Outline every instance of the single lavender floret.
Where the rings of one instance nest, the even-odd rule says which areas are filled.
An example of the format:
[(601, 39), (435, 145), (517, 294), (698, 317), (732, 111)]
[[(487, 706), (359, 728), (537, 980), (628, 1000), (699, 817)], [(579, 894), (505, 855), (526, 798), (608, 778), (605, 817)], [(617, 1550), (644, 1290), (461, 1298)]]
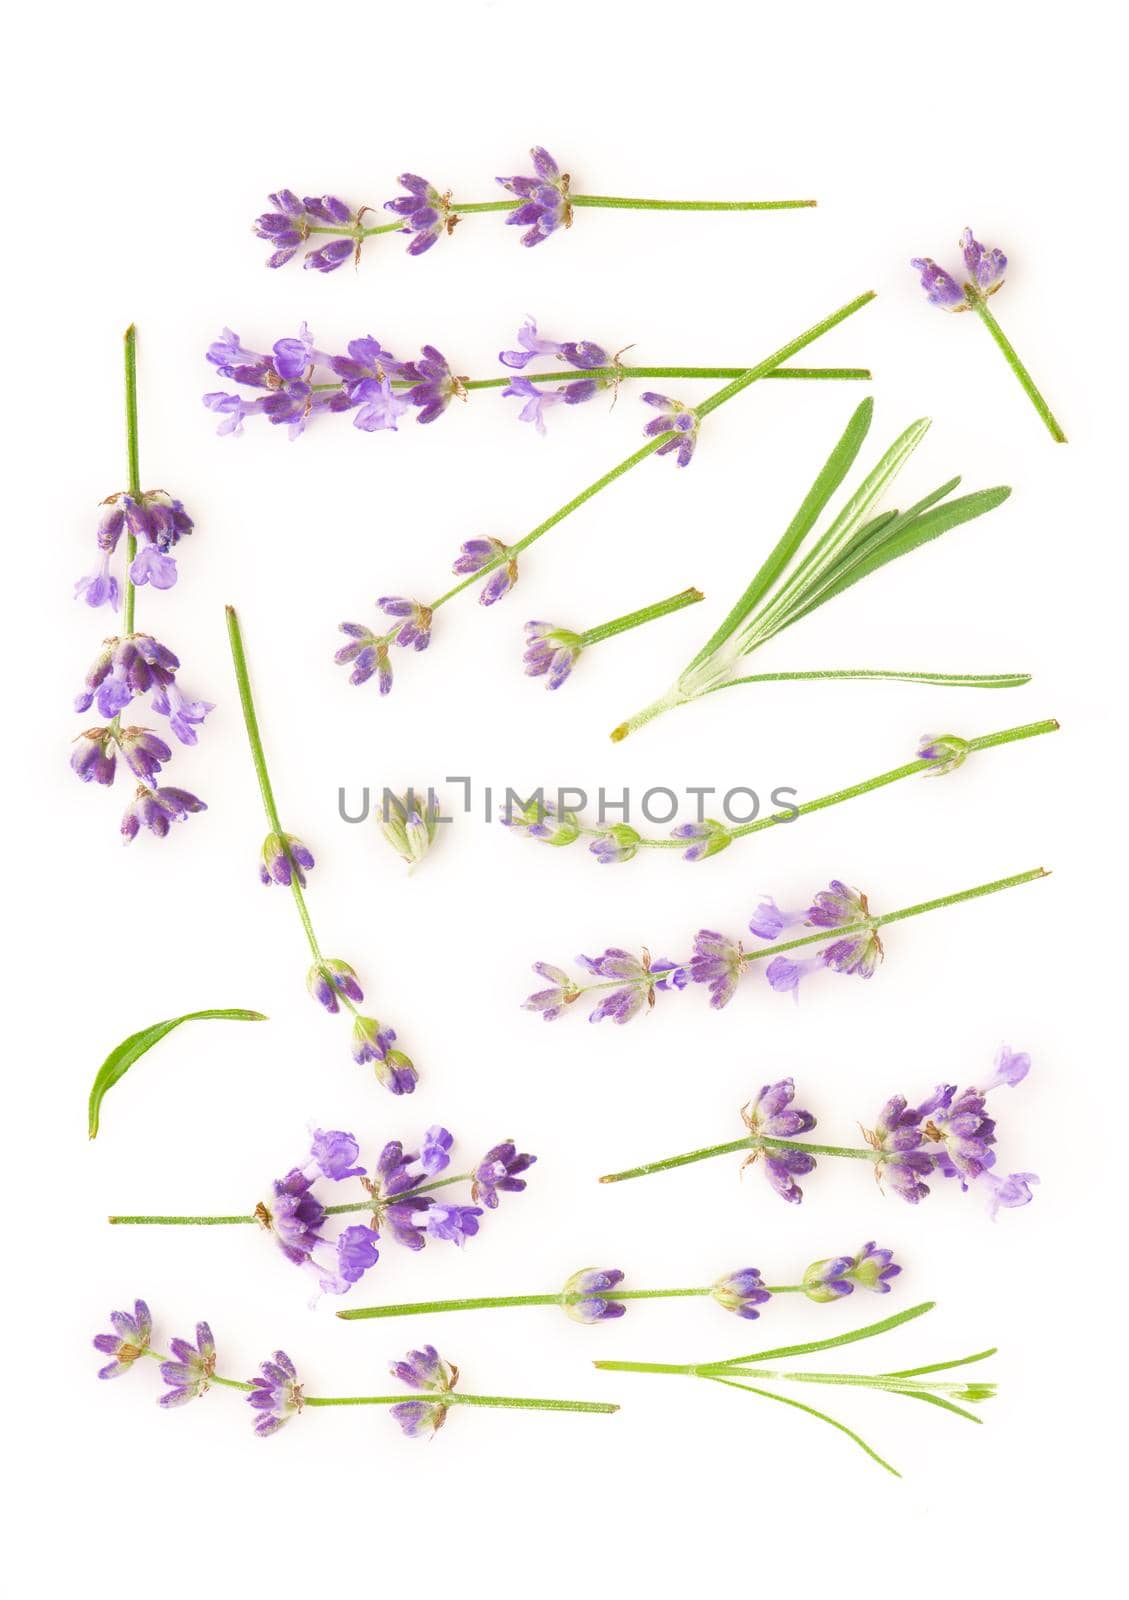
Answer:
[[(623, 1302), (607, 1298), (607, 1294), (623, 1282), (624, 1274), (621, 1270), (588, 1268), (572, 1273), (562, 1289), (562, 1306), (569, 1318), (586, 1326), (622, 1317), (627, 1309)], [(584, 1297), (577, 1300), (569, 1298), (576, 1295)]]
[(525, 676), (545, 676), (547, 688), (551, 691), (558, 689), (568, 678), (583, 650), (583, 642), (579, 634), (551, 623), (538, 621), (530, 621), (525, 624), (526, 645), (523, 658)]
[(387, 695), (391, 690), (393, 679), (387, 640), (374, 634), (365, 625), (354, 623), (341, 623), (340, 628), (352, 641), (334, 654), (337, 665), (352, 665), (349, 682), (358, 687), (377, 674), (380, 695)]
[(196, 1326), (196, 1344), (176, 1337), (170, 1341), (170, 1350), (174, 1359), (161, 1363), (160, 1373), (169, 1390), (161, 1396), (158, 1403), (165, 1408), (177, 1407), (207, 1392), (216, 1366), (216, 1348), (209, 1325), (201, 1320)]
[(132, 1313), (116, 1311), (109, 1314), (114, 1332), (95, 1335), (93, 1342), (94, 1348), (112, 1359), (97, 1372), (99, 1379), (107, 1380), (119, 1377), (130, 1370), (135, 1361), (148, 1353), (152, 1334), (152, 1318), (147, 1304), (143, 1300), (137, 1299)]
[(549, 963), (538, 962), (533, 964), (533, 970), (550, 984), (549, 988), (535, 992), (522, 1004), (522, 1008), (541, 1013), (542, 1020), (549, 1022), (560, 1017), (567, 1006), (575, 1000), (581, 992), (576, 984), (564, 970)]
[(688, 847), (683, 853), (683, 860), (690, 862), (704, 860), (726, 849), (733, 841), (733, 835), (725, 825), (712, 818), (705, 818), (700, 822), (682, 824), (672, 830), (671, 837), (688, 842)]
[(123, 815), (120, 830), (125, 844), (131, 843), (143, 826), (158, 838), (166, 837), (172, 824), (186, 820), (188, 816), (208, 809), (204, 802), (184, 789), (173, 787), (150, 788), (140, 784), (135, 797)]
[(397, 364), (393, 375), (408, 382), (411, 386), (404, 391), (404, 396), (410, 405), (419, 409), (418, 421), (424, 425), (436, 420), (448, 407), (452, 399), (457, 398), (465, 401), (467, 394), (464, 380), (454, 375), (445, 356), (433, 345), (423, 345), (419, 361)]
[(112, 730), (107, 727), (94, 727), (76, 737), (70, 760), (71, 768), (83, 782), (93, 782), (105, 786), (113, 785), (116, 773), (116, 750)]
[(382, 596), (377, 601), (377, 607), (397, 624), (391, 635), (391, 641), (404, 648), (412, 648), (418, 652), (426, 650), (430, 642), (433, 615), (431, 608), (416, 600), (397, 596)]
[(617, 864), (627, 862), (635, 857), (642, 842), (642, 836), (627, 823), (611, 824), (606, 833), (595, 839), (589, 844), (589, 849), (600, 864)]
[(302, 1386), (298, 1383), (296, 1368), (285, 1352), (277, 1349), (271, 1359), (260, 1364), (260, 1374), (250, 1380), (251, 1390), (245, 1398), (258, 1414), (253, 1432), (260, 1437), (267, 1437), (275, 1433), (303, 1409)]

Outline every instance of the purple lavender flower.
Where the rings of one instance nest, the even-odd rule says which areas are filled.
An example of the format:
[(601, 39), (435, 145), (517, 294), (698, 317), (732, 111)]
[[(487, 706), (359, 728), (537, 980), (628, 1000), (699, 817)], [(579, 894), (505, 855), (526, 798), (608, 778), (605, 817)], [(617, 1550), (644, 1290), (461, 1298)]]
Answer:
[(113, 784), (116, 771), (116, 757), (114, 736), (108, 727), (94, 727), (76, 737), (70, 760), (71, 768), (83, 782), (94, 782), (100, 785), (109, 786)]
[(75, 699), (75, 711), (82, 713), (95, 702), (100, 713), (107, 718), (119, 716), (135, 697), (149, 693), (151, 709), (169, 720), (171, 728), (181, 743), (192, 745), (197, 742), (196, 728), (214, 707), (208, 702), (187, 700), (176, 681), (179, 659), (150, 635), (134, 634), (128, 637), (107, 639), (86, 677), (84, 689)]
[(491, 1210), (498, 1208), (500, 1192), (519, 1193), (525, 1190), (528, 1181), (520, 1176), (536, 1162), (536, 1156), (518, 1152), (513, 1141), (507, 1140), (492, 1147), (475, 1167), (472, 1185), (472, 1198)]
[[(268, 268), (278, 268), (288, 263), (310, 236), (311, 229), (318, 224), (356, 228), (360, 217), (344, 201), (333, 195), (300, 198), (292, 191), (284, 188), (268, 197), (273, 210), (258, 216), (253, 225), (253, 232), (273, 247), (267, 262)], [(340, 238), (325, 246), (307, 253), (303, 266), (322, 271), (333, 271), (359, 249), (360, 239)]]
[(968, 741), (954, 734), (933, 735), (925, 734), (920, 738), (916, 753), (918, 759), (935, 763), (928, 776), (950, 773), (963, 765), (972, 748)]
[(393, 676), (386, 639), (375, 635), (364, 625), (353, 623), (341, 623), (340, 630), (350, 638), (351, 642), (337, 651), (334, 658), (338, 665), (352, 665), (349, 681), (353, 685), (358, 686), (368, 681), (374, 673), (378, 675), (379, 692), (384, 696), (391, 691)]
[(986, 1193), (990, 1217), (995, 1220), (999, 1209), (1019, 1207), (1028, 1204), (1032, 1198), (1031, 1185), (1040, 1183), (1038, 1175), (1027, 1172), (1010, 1174), (1003, 1179), (990, 1170), (980, 1177), (979, 1187)]
[(607, 1294), (623, 1282), (624, 1274), (621, 1270), (588, 1268), (572, 1273), (562, 1289), (562, 1306), (569, 1318), (582, 1324), (589, 1325), (604, 1321), (617, 1319), (625, 1314), (626, 1308), (623, 1302), (607, 1298)]
[(215, 1369), (216, 1353), (214, 1341), (209, 1325), (200, 1321), (196, 1326), (196, 1345), (177, 1337), (170, 1341), (170, 1352), (175, 1359), (161, 1363), (160, 1374), (170, 1390), (160, 1397), (159, 1404), (166, 1408), (176, 1407), (204, 1394), (208, 1389)]
[(922, 288), (931, 304), (950, 311), (962, 311), (968, 308), (963, 290), (958, 282), (931, 258), (913, 258), (909, 265), (920, 274)]
[(438, 1398), (431, 1401), (407, 1401), (392, 1407), (390, 1412), (408, 1437), (432, 1437), (445, 1422), (449, 1402), (444, 1398), (454, 1390), (458, 1381), (458, 1368), (442, 1359), (432, 1345), (426, 1345), (420, 1350), (409, 1351), (405, 1361), (390, 1363), (391, 1374), (412, 1389), (433, 1394)]
[(454, 398), (466, 400), (467, 392), (464, 380), (454, 375), (446, 359), (438, 349), (431, 345), (424, 345), (421, 350), (421, 357), (417, 362), (397, 363), (394, 376), (411, 384), (404, 392), (404, 397), (410, 405), (419, 409), (418, 423), (426, 424), (432, 422), (443, 413)]
[(1007, 258), (999, 248), (987, 249), (974, 237), (971, 228), (965, 228), (959, 241), (966, 270), (977, 288), (983, 293), (994, 294), (1002, 285), (1007, 266)]
[(545, 435), (544, 410), (560, 403), (571, 405), (581, 404), (595, 397), (601, 386), (595, 379), (576, 379), (557, 389), (538, 388), (532, 380), (522, 377), (512, 378), (502, 392), (502, 397), (514, 397), (523, 399), (525, 403), (519, 413), (519, 420), (532, 423), (539, 434)]
[[(742, 1109), (742, 1118), (753, 1138), (791, 1139), (814, 1128), (817, 1122), (812, 1113), (792, 1106), (795, 1092), (794, 1079), (788, 1078), (762, 1087), (757, 1096)], [(754, 1146), (743, 1165), (748, 1166), (763, 1158), (766, 1176), (773, 1189), (790, 1203), (801, 1203), (803, 1194), (795, 1179), (814, 1170), (816, 1163), (811, 1155), (800, 1149), (784, 1149), (770, 1146)]]
[(302, 888), (306, 887), (306, 873), (315, 866), (314, 857), (308, 848), (298, 837), (288, 833), (277, 834), (273, 832), (267, 835), (262, 848), (259, 870), (261, 882), (265, 885), (277, 884), (289, 888), (295, 879)]
[(786, 993), (790, 992), (798, 998), (798, 988), (803, 977), (821, 968), (823, 964), (819, 957), (809, 958), (791, 959), (782, 955), (774, 958), (765, 968), (765, 976), (770, 986), (775, 992)]
[(561, 172), (551, 155), (542, 147), (535, 147), (529, 152), (536, 174), (532, 176), (498, 177), (496, 181), (524, 202), (506, 217), (506, 224), (525, 228), (521, 241), (526, 248), (537, 245), (561, 227), (572, 227), (573, 210), (569, 197), (570, 175)]
[(877, 1293), (889, 1293), (891, 1279), (901, 1274), (901, 1267), (893, 1262), (892, 1250), (877, 1247), (873, 1241), (868, 1241), (857, 1254), (830, 1258), (812, 1263), (803, 1274), (804, 1294), (817, 1303), (827, 1303), (849, 1296), (857, 1285)]
[(461, 1248), (467, 1239), (477, 1234), (479, 1227), (478, 1218), (483, 1214), (481, 1208), (433, 1201), (425, 1201), (426, 1209), (412, 1217), (413, 1226), (422, 1226), (430, 1238), (453, 1243)]
[(133, 1313), (115, 1311), (110, 1313), (110, 1319), (114, 1332), (97, 1334), (92, 1341), (95, 1349), (112, 1359), (98, 1371), (98, 1378), (106, 1380), (118, 1377), (129, 1371), (135, 1361), (148, 1352), (152, 1333), (152, 1318), (146, 1303), (138, 1298), (135, 1302)]
[(969, 1087), (959, 1094), (949, 1085), (943, 1097), (936, 1096), (922, 1130), (923, 1138), (938, 1148), (931, 1150), (937, 1168), (943, 1175), (957, 1177), (965, 1191), (995, 1165), (995, 1121), (987, 1113), (985, 1101), (990, 1091), (1003, 1085), (1014, 1087), (1026, 1077), (1030, 1069), (1030, 1057), (1024, 1053), (1013, 1053), (1005, 1046), (997, 1057), (994, 1073), (981, 1088)]
[(120, 606), (120, 587), (117, 577), (110, 572), (110, 553), (104, 553), (91, 573), (77, 580), (75, 586), (75, 597), (84, 599), (93, 609), (108, 603), (114, 611)]
[[(589, 1022), (598, 1022), (609, 1016), (617, 1025), (623, 1025), (642, 1012), (654, 1008), (656, 990), (665, 986), (653, 969), (649, 953), (644, 949), (641, 959), (622, 949), (612, 947), (596, 958), (579, 955), (576, 959), (587, 971), (600, 978), (623, 981), (624, 986), (615, 988), (595, 1005), (589, 1016)], [(673, 972), (675, 964), (667, 962), (662, 964), (662, 972)]]
[(359, 1146), (355, 1137), (350, 1133), (340, 1130), (316, 1130), (313, 1135), (311, 1149), (311, 1158), (326, 1179), (334, 1182), (365, 1175), (365, 1167), (354, 1165), (359, 1155)]
[(426, 650), (430, 642), (432, 622), (432, 609), (420, 602), (399, 596), (383, 596), (376, 601), (378, 607), (397, 624), (390, 636), (391, 641), (405, 648), (411, 647), (418, 652)]
[(704, 860), (726, 849), (732, 842), (733, 836), (725, 825), (713, 819), (705, 818), (699, 822), (679, 825), (672, 830), (671, 837), (688, 842), (688, 847), (683, 853), (683, 860), (690, 862)]
[(238, 394), (217, 391), (203, 396), (203, 403), (222, 418), (217, 431), (222, 435), (241, 433), (243, 422), (247, 416), (262, 415), (274, 426), (286, 425), (291, 439), (301, 436), (313, 414), (325, 411), (339, 411), (360, 404), (361, 396), (354, 397), (348, 385), (343, 389), (315, 389), (313, 385), (319, 367), (332, 374), (334, 358), (316, 346), (307, 324), (302, 323), (297, 336), (277, 340), (269, 354), (243, 348), (239, 335), (228, 329), (207, 350), (207, 359), (225, 378), (265, 393), (261, 398), (249, 400)]
[(260, 1375), (250, 1379), (251, 1389), (245, 1399), (259, 1413), (254, 1429), (256, 1436), (267, 1437), (276, 1432), (303, 1409), (302, 1389), (294, 1365), (285, 1352), (278, 1349), (270, 1360), (261, 1363)]
[(568, 678), (583, 649), (583, 643), (579, 634), (546, 622), (530, 621), (525, 624), (526, 646), (524, 653), (524, 671), (526, 676), (545, 676), (547, 689), (557, 690)]
[(678, 401), (649, 390), (641, 396), (642, 402), (660, 410), (661, 414), (645, 425), (644, 434), (650, 438), (669, 433), (673, 435), (655, 452), (660, 456), (677, 451), (677, 466), (685, 468), (693, 457), (698, 438), (699, 420), (692, 408), (685, 407)]
[(606, 833), (593, 840), (588, 848), (600, 864), (617, 864), (626, 862), (634, 858), (642, 841), (641, 835), (627, 823), (611, 824)]
[(186, 820), (188, 815), (206, 810), (206, 804), (184, 789), (172, 787), (151, 788), (139, 784), (136, 796), (124, 812), (120, 831), (126, 844), (131, 843), (143, 825), (157, 838), (164, 838), (173, 823)]
[(307, 976), (307, 988), (312, 997), (333, 1015), (339, 1011), (338, 995), (355, 1004), (363, 1003), (364, 995), (354, 969), (345, 961), (335, 958), (318, 961), (309, 968)]
[(715, 1009), (721, 1009), (731, 1000), (746, 969), (742, 945), (721, 934), (708, 930), (699, 930), (694, 939), (694, 953), (689, 969), (692, 982), (707, 984), (710, 992), (710, 1006)]
[(171, 760), (172, 752), (170, 747), (151, 730), (135, 727), (119, 729), (118, 742), (123, 758), (133, 775), (145, 784), (151, 784), (161, 772), (163, 764)]
[(524, 370), (531, 360), (542, 358), (563, 358), (567, 347), (564, 343), (542, 337), (539, 333), (535, 319), (528, 315), (516, 334), (520, 349), (499, 351), (499, 362), (514, 370)]
[(490, 537), (467, 540), (461, 546), (461, 553), (452, 566), (453, 574), (466, 577), (493, 565), (492, 574), (478, 596), (480, 603), (487, 606), (492, 605), (512, 589), (518, 579), (518, 568), (516, 559), (502, 541)]
[[(792, 992), (797, 999), (799, 983), (805, 975), (822, 967), (848, 975), (855, 974), (866, 980), (871, 977), (884, 953), (876, 927), (862, 926), (848, 936), (832, 941), (813, 957), (793, 959), (780, 955), (766, 966), (765, 977), (775, 992)], [(870, 913), (866, 895), (838, 880), (832, 880), (828, 889), (817, 893), (804, 918), (806, 925), (827, 930), (870, 922)], [(764, 902), (755, 919), (765, 927), (771, 927), (776, 917), (782, 916), (772, 902)]]
[(408, 246), (408, 255), (418, 256), (426, 252), (445, 232), (450, 235), (460, 218), (451, 212), (451, 191), (442, 194), (427, 180), (412, 174), (402, 174), (396, 180), (408, 193), (385, 202), (385, 207), (404, 219), (403, 231), (413, 235)]
[(895, 1095), (886, 1102), (873, 1129), (863, 1130), (868, 1144), (881, 1154), (875, 1168), (877, 1179), (910, 1203), (917, 1204), (932, 1192), (924, 1180), (934, 1169), (933, 1157), (921, 1149), (924, 1138), (922, 1123), (939, 1107), (950, 1102), (955, 1090), (953, 1085), (941, 1085), (919, 1107), (910, 1107), (904, 1096)]
[(555, 1020), (563, 1014), (565, 1007), (576, 999), (581, 991), (565, 971), (549, 963), (538, 962), (533, 965), (533, 970), (541, 977), (548, 981), (551, 987), (536, 992), (522, 1003), (522, 1008), (538, 1012), (546, 1022)]
[(757, 937), (767, 941), (773, 941), (787, 928), (803, 925), (808, 918), (808, 908), (796, 912), (782, 911), (772, 897), (763, 897), (748, 925), (751, 932)]
[(760, 1315), (758, 1307), (772, 1298), (771, 1291), (765, 1287), (759, 1270), (755, 1268), (746, 1268), (727, 1274), (715, 1282), (711, 1290), (712, 1298), (724, 1308), (747, 1320), (756, 1320)]
[(346, 1292), (348, 1287), (361, 1279), (365, 1272), (375, 1265), (379, 1257), (378, 1237), (374, 1229), (366, 1225), (354, 1224), (343, 1229), (336, 1241), (337, 1261), (337, 1272), (335, 1276), (322, 1282), (322, 1287), (330, 1292), (339, 1293)]
[(372, 1062), (375, 1075), (383, 1087), (393, 1094), (399, 1096), (413, 1093), (418, 1081), (418, 1074), (410, 1058), (402, 1051), (393, 1047), (397, 1036), (394, 1029), (385, 1027), (376, 1019), (357, 1015), (354, 1021), (351, 1043), (353, 1058), (359, 1064)]

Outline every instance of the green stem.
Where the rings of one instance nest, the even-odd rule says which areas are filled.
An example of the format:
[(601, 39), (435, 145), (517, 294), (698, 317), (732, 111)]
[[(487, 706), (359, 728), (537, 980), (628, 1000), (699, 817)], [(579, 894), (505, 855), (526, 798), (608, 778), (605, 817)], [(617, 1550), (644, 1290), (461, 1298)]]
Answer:
[(458, 1404), (494, 1408), (519, 1409), (562, 1412), (610, 1414), (619, 1411), (618, 1405), (599, 1402), (480, 1395), (455, 1392), (419, 1395), (404, 1393), (386, 1396), (340, 1396), (324, 1397), (304, 1396), (303, 1405), (315, 1407), (336, 1406), (395, 1405), (418, 1399), (447, 1406)]
[[(430, 609), (434, 611), (530, 546), (598, 493), (653, 454), (676, 435), (672, 430), (651, 439), (626, 459), (580, 492), (551, 516), (474, 573), (469, 575), (431, 603)], [(874, 291), (868, 291), (847, 304), (717, 391), (694, 409), (699, 418), (708, 414), (859, 310), (876, 296)]]
[[(229, 1215), (115, 1215), (108, 1218), (110, 1224), (153, 1225), (192, 1225), (211, 1226), (256, 1224), (263, 1225), (260, 1217), (254, 1214), (233, 1214)], [(398, 1204), (450, 1184), (472, 1181), (474, 1173), (452, 1174), (421, 1185), (392, 1197)], [(338, 1204), (324, 1208), (326, 1215), (338, 1215), (373, 1211), (379, 1209), (381, 1201), (377, 1196), (359, 1202)]]
[(1068, 441), (1065, 434), (1046, 401), (989, 307), (987, 301), (979, 292), (966, 290), (966, 298), (992, 336), (1012, 371), (1032, 403), (1055, 442), (1064, 443)]
[[(563, 366), (554, 371), (535, 373), (520, 372), (521, 376), (533, 383), (559, 383), (591, 378), (616, 380), (669, 378), (689, 380), (698, 379), (731, 379), (743, 375), (745, 367), (679, 367), (629, 366), (616, 365), (584, 369)], [(872, 381), (870, 369), (854, 367), (795, 367), (783, 366), (763, 374), (764, 379), (814, 381)], [(501, 377), (481, 379), (459, 378), (463, 389), (470, 391), (499, 389), (511, 383), (513, 374)], [(312, 392), (341, 392), (345, 386), (343, 382), (331, 383), (311, 384)], [(392, 389), (407, 389), (417, 386), (419, 379), (389, 378)]]
[(674, 612), (703, 600), (704, 596), (698, 589), (691, 587), (671, 597), (587, 630), (580, 635), (582, 643), (585, 647)]
[[(337, 1312), (341, 1320), (368, 1320), (414, 1314), (425, 1314), (482, 1309), (550, 1306), (563, 1308), (593, 1298), (592, 1294), (557, 1292), (558, 1293), (495, 1297), (482, 1297), (354, 1308)], [(702, 1297), (712, 1294), (712, 1286), (667, 1289), (599, 1291), (599, 1299), (617, 1302), (678, 1297)]]
[[(128, 491), (134, 502), (139, 502), (142, 493), (140, 484), (136, 352), (136, 327), (131, 323), (124, 336), (125, 399), (128, 472)], [(126, 563), (122, 626), (124, 636), (132, 635), (135, 627), (136, 588), (129, 574), (137, 551), (136, 535), (126, 526)]]
[[(282, 826), (269, 775), (250, 682), (240, 625), (234, 608), (229, 605), (225, 608), (230, 647), (244, 721), (255, 772), (265, 812), (272, 832), (283, 838), (285, 831)], [(322, 956), (297, 875), (293, 872), (290, 886), (295, 904), (314, 960), (320, 962)]]
[(881, 1158), (882, 1153), (871, 1148), (845, 1147), (758, 1135), (749, 1135), (739, 1139), (651, 1162), (640, 1166), (600, 1177), (599, 1183), (612, 1183), (690, 1164), (717, 1156), (731, 1154), (747, 1149), (769, 1149), (797, 1150), (815, 1155), (875, 1161)]
[(815, 199), (752, 201), (688, 201), (605, 196), (570, 195), (569, 200), (574, 207), (672, 211), (677, 212), (750, 211), (785, 210), (816, 207)]
[(206, 1216), (166, 1215), (110, 1215), (107, 1220), (111, 1225), (189, 1225), (214, 1226), (253, 1224), (260, 1220), (253, 1214), (240, 1215), (210, 1215)]

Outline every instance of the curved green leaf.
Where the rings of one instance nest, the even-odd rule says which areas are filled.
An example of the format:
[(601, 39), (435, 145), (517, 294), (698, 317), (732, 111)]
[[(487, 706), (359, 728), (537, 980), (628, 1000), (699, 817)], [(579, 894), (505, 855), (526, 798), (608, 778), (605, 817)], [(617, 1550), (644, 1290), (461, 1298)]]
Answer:
[(127, 1037), (109, 1053), (96, 1075), (90, 1092), (88, 1108), (88, 1132), (91, 1139), (95, 1138), (99, 1130), (100, 1108), (105, 1095), (143, 1055), (180, 1024), (188, 1021), (214, 1019), (252, 1021), (268, 1020), (262, 1013), (244, 1009), (210, 1009), (188, 1014), (154, 1024)]

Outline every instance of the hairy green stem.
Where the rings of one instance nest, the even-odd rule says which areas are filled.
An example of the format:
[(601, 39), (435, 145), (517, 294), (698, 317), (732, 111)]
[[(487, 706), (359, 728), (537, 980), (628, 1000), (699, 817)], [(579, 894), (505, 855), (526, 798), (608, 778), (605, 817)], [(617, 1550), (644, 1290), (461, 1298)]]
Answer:
[[(140, 482), (136, 350), (136, 326), (131, 323), (124, 336), (125, 402), (128, 474), (128, 492), (135, 503), (140, 501), (142, 491)], [(126, 564), (122, 619), (123, 635), (130, 636), (135, 628), (136, 587), (129, 574), (137, 551), (137, 539), (127, 522), (126, 533)]]
[(698, 589), (690, 587), (667, 599), (650, 605), (584, 631), (580, 636), (584, 646), (588, 646), (679, 610), (703, 600), (704, 596)]
[(1034, 381), (990, 309), (986, 299), (980, 292), (966, 290), (966, 298), (985, 326), (1003, 354), (1008, 365), (1024, 390), (1054, 441), (1061, 443), (1067, 442), (1066, 435)]

